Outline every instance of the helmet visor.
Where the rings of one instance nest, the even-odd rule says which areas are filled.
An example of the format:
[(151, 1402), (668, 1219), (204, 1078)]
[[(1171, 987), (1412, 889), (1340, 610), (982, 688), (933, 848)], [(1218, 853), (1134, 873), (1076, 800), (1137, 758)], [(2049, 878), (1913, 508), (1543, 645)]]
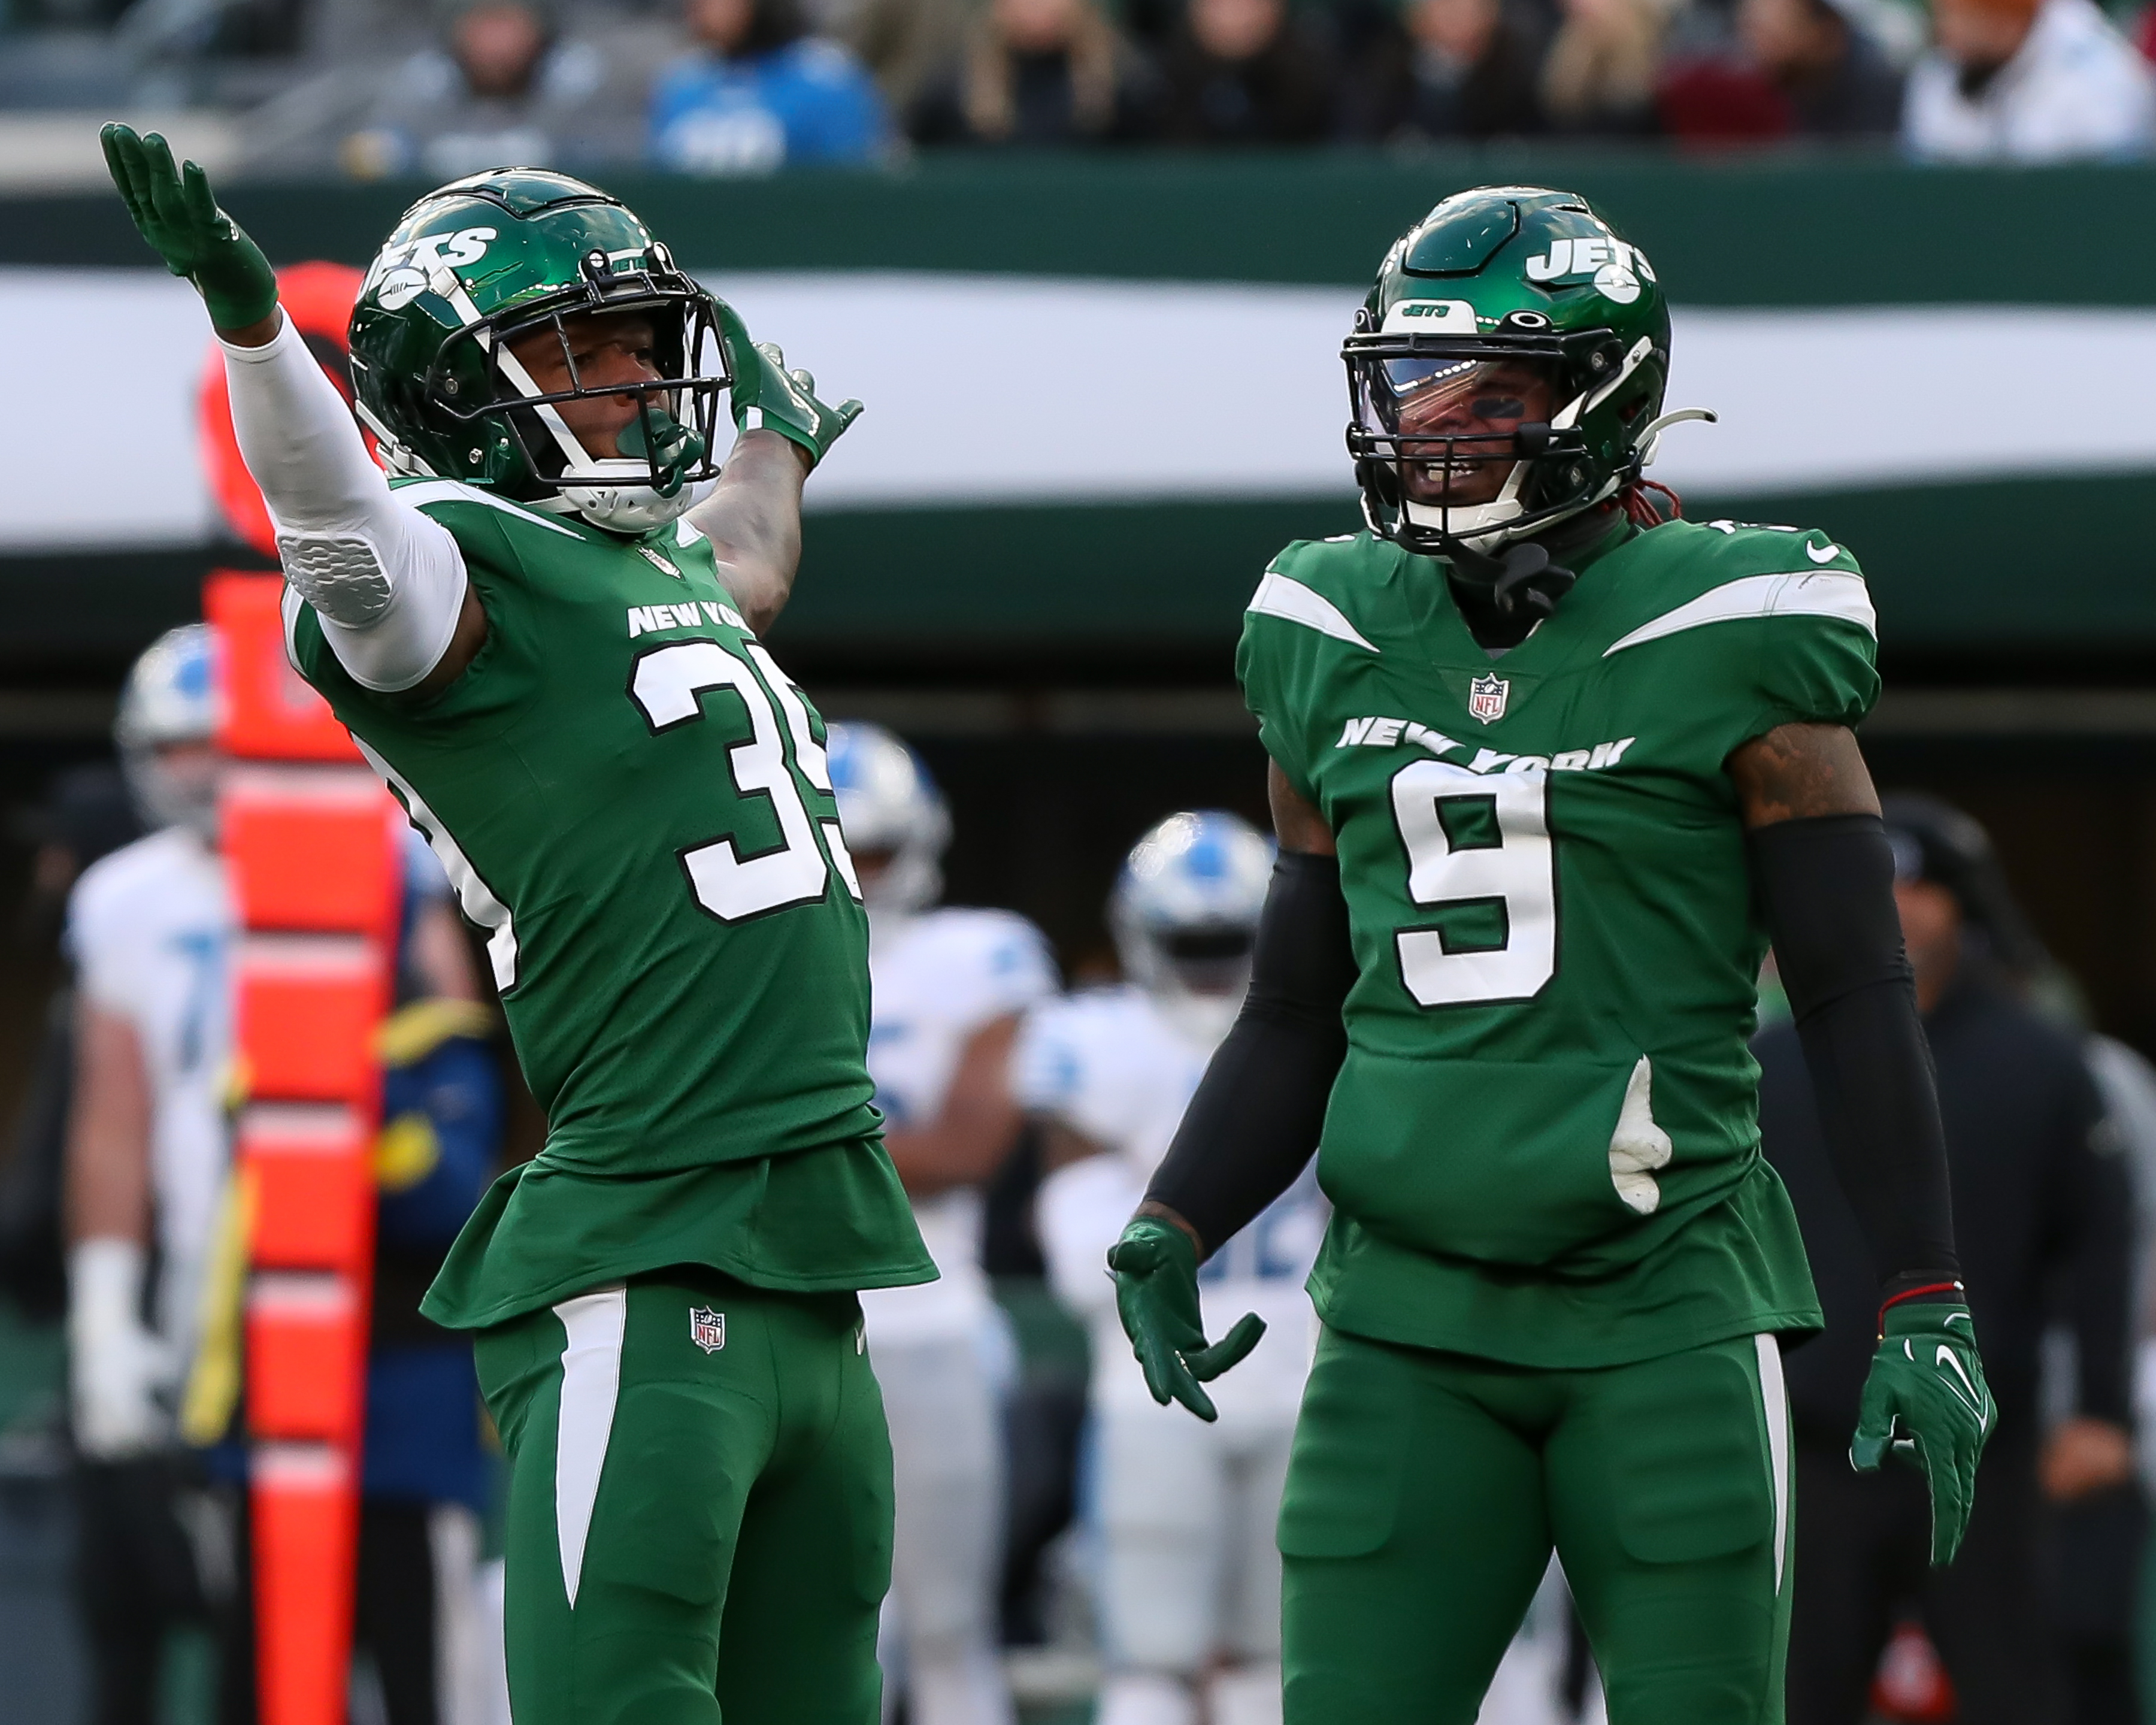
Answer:
[(1516, 355), (1491, 357), (1420, 352), (1368, 360), (1360, 369), (1358, 408), (1363, 427), (1399, 464), (1404, 495), (1415, 502), (1458, 506), (1490, 503), (1499, 496), (1524, 449), (1519, 434), (1523, 428), (1546, 428), (1558, 403), (1558, 363), (1553, 358)]

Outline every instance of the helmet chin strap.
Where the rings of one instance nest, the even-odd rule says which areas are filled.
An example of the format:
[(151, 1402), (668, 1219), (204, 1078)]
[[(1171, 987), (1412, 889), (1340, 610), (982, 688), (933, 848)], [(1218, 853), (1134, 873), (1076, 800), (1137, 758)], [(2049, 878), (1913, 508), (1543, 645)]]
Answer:
[(1523, 539), (1505, 546), (1495, 557), (1460, 543), (1448, 559), (1461, 578), (1488, 590), (1495, 613), (1507, 619), (1527, 615), (1537, 620), (1553, 614), (1558, 603), (1578, 581), (1576, 572), (1553, 562), (1548, 547), (1534, 539)]

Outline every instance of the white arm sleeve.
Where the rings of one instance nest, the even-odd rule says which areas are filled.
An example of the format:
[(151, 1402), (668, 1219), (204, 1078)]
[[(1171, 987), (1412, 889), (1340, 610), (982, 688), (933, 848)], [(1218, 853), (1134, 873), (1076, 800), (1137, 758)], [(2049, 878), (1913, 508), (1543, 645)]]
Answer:
[(469, 582), (457, 542), (443, 526), (395, 499), (382, 473), (371, 459), (350, 411), (287, 315), (272, 341), (257, 348), (222, 343), (239, 447), (273, 517), (287, 581), (315, 610), (338, 660), (355, 680), (369, 689), (393, 692), (418, 685), (439, 662), (450, 644)]

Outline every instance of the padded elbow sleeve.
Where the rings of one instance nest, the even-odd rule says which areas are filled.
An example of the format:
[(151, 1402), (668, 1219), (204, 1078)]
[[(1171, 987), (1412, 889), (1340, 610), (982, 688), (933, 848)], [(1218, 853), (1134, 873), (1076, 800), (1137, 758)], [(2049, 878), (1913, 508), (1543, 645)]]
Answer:
[(1209, 1251), (1223, 1245), (1293, 1183), (1316, 1150), (1327, 1102), (1348, 1047), (1341, 1009), (1357, 974), (1337, 858), (1287, 851), (1278, 858), (1258, 928), (1249, 995), (1232, 1030), (1217, 1050), (1147, 1194), (1189, 1221)]
[(279, 550), (290, 587), (314, 609), (338, 661), (364, 687), (387, 692), (409, 689), (425, 679), (449, 647), (463, 608), (468, 578), (461, 552), (447, 529), (395, 496), (370, 455), (350, 410), (288, 317), (271, 341), (259, 348), (223, 346), (234, 420), (239, 446), (276, 526)]
[(1958, 1276), (1943, 1136), (1930, 1060), (1894, 903), (1892, 855), (1878, 816), (1849, 815), (1790, 820), (1756, 829), (1748, 836), (1753, 877), (1804, 1050), (1830, 1157), (1871, 1248), (1882, 1282)]

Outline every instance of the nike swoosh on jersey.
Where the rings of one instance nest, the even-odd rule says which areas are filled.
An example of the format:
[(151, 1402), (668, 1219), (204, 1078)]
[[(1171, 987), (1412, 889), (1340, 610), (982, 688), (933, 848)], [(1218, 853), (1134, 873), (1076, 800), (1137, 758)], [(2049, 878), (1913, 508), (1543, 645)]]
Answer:
[(1815, 563), (1824, 564), (1841, 555), (1843, 550), (1836, 544), (1830, 542), (1822, 548), (1815, 547), (1807, 541), (1804, 547), (1807, 555)]

